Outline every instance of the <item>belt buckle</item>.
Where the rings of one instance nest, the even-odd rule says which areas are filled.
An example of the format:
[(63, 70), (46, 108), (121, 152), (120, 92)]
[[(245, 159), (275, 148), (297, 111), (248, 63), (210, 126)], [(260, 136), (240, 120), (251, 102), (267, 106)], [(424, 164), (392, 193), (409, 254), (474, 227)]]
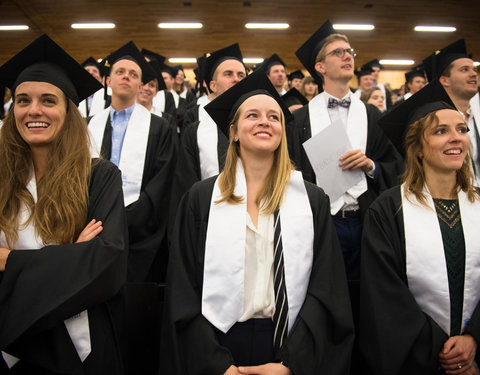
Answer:
[(341, 209), (341, 218), (343, 219), (347, 218), (346, 214), (346, 210), (345, 209)]

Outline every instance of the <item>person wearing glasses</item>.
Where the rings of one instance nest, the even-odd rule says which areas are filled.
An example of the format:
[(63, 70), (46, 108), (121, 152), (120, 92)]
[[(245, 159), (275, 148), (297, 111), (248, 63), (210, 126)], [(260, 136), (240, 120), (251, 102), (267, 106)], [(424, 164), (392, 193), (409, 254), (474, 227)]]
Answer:
[[(370, 204), (382, 191), (397, 184), (402, 167), (402, 159), (392, 144), (377, 125), (377, 121), (381, 114), (377, 108), (369, 104), (365, 104), (350, 91), (349, 83), (353, 76), (355, 53), (346, 36), (335, 32), (330, 22), (326, 21), (295, 53), (312, 77), (323, 78), (323, 92), (314, 98), (305, 106), (294, 113), (295, 127), (292, 142), (292, 157), (297, 168), (301, 170), (305, 180), (322, 185), (317, 179), (311, 163), (303, 147), (304, 142), (320, 133), (331, 124), (343, 126), (345, 130), (352, 148), (340, 156), (338, 164), (344, 173), (363, 172), (359, 177), (359, 181), (336, 199), (331, 199), (331, 213), (342, 249), (351, 296), (354, 319), (356, 319), (358, 306), (358, 291), (360, 275), (360, 247), (363, 215)], [(333, 139), (332, 144), (337, 141)]]

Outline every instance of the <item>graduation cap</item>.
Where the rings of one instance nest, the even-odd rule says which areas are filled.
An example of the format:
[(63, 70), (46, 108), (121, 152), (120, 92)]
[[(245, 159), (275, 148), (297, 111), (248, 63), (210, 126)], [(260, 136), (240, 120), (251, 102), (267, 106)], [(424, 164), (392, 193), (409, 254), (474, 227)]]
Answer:
[(110, 74), (110, 70), (113, 65), (117, 62), (121, 60), (129, 60), (134, 62), (140, 67), (142, 74), (142, 82), (145, 84), (156, 78), (156, 74), (145, 59), (136, 46), (132, 40), (109, 55), (104, 61), (104, 66), (108, 68), (108, 75)]
[(158, 90), (163, 90), (167, 89), (164, 79), (163, 79), (161, 67), (160, 63), (156, 60), (152, 60), (149, 62), (148, 63), (153, 70), (154, 70), (156, 74), (155, 78), (157, 79), (158, 83)]
[(453, 43), (434, 53), (423, 60), (423, 64), (429, 81), (439, 78), (447, 67), (454, 61), (461, 58), (471, 58), (471, 55), (467, 54), (466, 46), (464, 38)]
[(26, 81), (45, 82), (52, 84), (62, 90), (69, 99), (70, 99), (78, 106), (79, 102), (92, 94), (102, 88), (102, 85), (94, 78), (75, 60), (48, 36), (45, 34), (38, 38), (0, 67), (0, 86), (6, 86), (11, 90), (13, 96), (17, 86), (21, 83)]
[(308, 99), (299, 92), (296, 88), (291, 88), (288, 92), (284, 94), (281, 98), (285, 103), (287, 107), (289, 107), (295, 105), (303, 105), (301, 106), (308, 104)]
[(161, 64), (161, 72), (165, 72), (169, 74), (172, 78), (175, 78), (176, 76), (177, 70), (176, 72), (175, 68), (166, 64)]
[(289, 81), (292, 81), (294, 79), (303, 79), (305, 77), (301, 70), (297, 70), (291, 73), (287, 76)]
[(322, 84), (322, 81), (318, 73), (315, 69), (315, 61), (318, 54), (325, 43), (325, 39), (330, 35), (336, 33), (332, 25), (328, 19), (321, 27), (310, 36), (295, 53), (297, 57), (313, 78), (320, 88)]
[(236, 43), (226, 47), (207, 54), (205, 55), (204, 72), (204, 79), (207, 85), (212, 81), (215, 71), (221, 63), (227, 60), (237, 60), (243, 64), (243, 57), (238, 43)]
[(366, 69), (370, 69), (373, 71), (374, 66), (375, 67), (378, 67), (379, 69), (383, 69), (383, 67), (380, 63), (378, 59), (374, 59), (362, 65), (361, 69), (363, 70)]
[(230, 125), (234, 115), (240, 106), (245, 100), (254, 95), (264, 94), (273, 97), (279, 104), (285, 117), (285, 121), (288, 122), (292, 116), (285, 104), (263, 70), (257, 70), (230, 88), (204, 107), (207, 112), (215, 122), (228, 139), (230, 136)]
[(405, 78), (407, 82), (410, 82), (414, 79), (412, 78), (418, 77), (425, 78), (425, 71), (422, 64), (416, 66), (412, 69), (409, 72), (405, 73)]
[(261, 66), (267, 74), (272, 66), (279, 65), (286, 67), (286, 65), (280, 57), (275, 53), (274, 54), (264, 61)]
[(360, 78), (367, 75), (371, 75), (373, 72), (373, 71), (370, 67), (365, 67), (367, 68), (363, 68), (355, 70), (355, 72), (354, 72), (357, 77), (358, 80), (360, 80)]
[(454, 104), (438, 80), (434, 80), (419, 91), (403, 102), (389, 111), (377, 121), (379, 125), (401, 154), (405, 157), (404, 140), (408, 129), (410, 125), (432, 112), (435, 112), (442, 109), (456, 109)]
[(201, 57), (197, 58), (197, 68), (194, 69), (195, 76), (197, 89), (198, 90), (202, 93), (206, 92), (206, 87), (202, 84), (205, 80), (205, 63), (206, 59), (205, 55), (201, 56)]
[(176, 74), (178, 74), (178, 71), (182, 70), (180, 71), (184, 72), (183, 66), (180, 64), (178, 65), (177, 65), (173, 67), (175, 70)]
[(151, 60), (156, 60), (161, 65), (165, 62), (166, 58), (166, 57), (159, 54), (150, 50), (143, 48), (142, 47), (141, 53), (143, 56), (148, 58)]
[(82, 67), (85, 68), (88, 66), (92, 66), (96, 67), (99, 71), (99, 72), (102, 77), (106, 74), (104, 74), (104, 69), (103, 65), (95, 60), (94, 58), (90, 56), (84, 61), (81, 64)]

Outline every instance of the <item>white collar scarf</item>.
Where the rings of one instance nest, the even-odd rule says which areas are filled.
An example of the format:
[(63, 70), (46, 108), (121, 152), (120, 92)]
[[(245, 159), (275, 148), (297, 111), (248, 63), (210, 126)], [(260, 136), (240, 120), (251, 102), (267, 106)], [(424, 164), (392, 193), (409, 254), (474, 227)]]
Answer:
[[(450, 333), (450, 299), (448, 277), (441, 231), (433, 200), (427, 189), (426, 190), (428, 208), (418, 202), (414, 194), (408, 193), (409, 201), (405, 195), (403, 184), (401, 188), (402, 198), (402, 207), (404, 219), (406, 255), (406, 265), (408, 286), (420, 308), (428, 315), (448, 334)], [(480, 298), (480, 249), (480, 227), (479, 202), (470, 202), (464, 192), (460, 191), (458, 195), (459, 207), (461, 214), (466, 253), (465, 266), (464, 301), (462, 321), (462, 331), (469, 320)]]
[[(364, 154), (366, 150), (368, 127), (368, 120), (366, 108), (363, 102), (353, 95), (350, 95), (351, 100), (351, 104), (349, 108), (346, 130), (349, 139), (353, 149), (360, 149)], [(319, 133), (332, 123), (327, 108), (327, 98), (328, 94), (325, 91), (313, 98), (308, 104), (311, 132), (312, 138)], [(347, 191), (352, 197), (357, 198), (367, 190), (367, 182), (364, 173), (362, 180)], [(344, 204), (344, 196), (342, 196), (335, 201), (331, 202), (331, 211), (333, 215), (340, 210)], [(317, 178), (317, 185), (319, 184)]]
[[(217, 177), (211, 200), (205, 248), (204, 275), (202, 297), (202, 313), (210, 323), (223, 332), (227, 332), (238, 320), (242, 316), (244, 300), (244, 278), (246, 227), (246, 181), (242, 164), (240, 159), (237, 164), (235, 195), (245, 197), (241, 204), (232, 204), (224, 202), (218, 204), (213, 203), (221, 198)], [(280, 216), (282, 228), (282, 240), (284, 255), (284, 264), (287, 294), (289, 305), (289, 330), (291, 329), (302, 306), (305, 298), (309, 282), (313, 259), (313, 217), (306, 189), (300, 172), (295, 171), (291, 173), (291, 178), (286, 190), (280, 210)]]
[(202, 180), (219, 174), (218, 147), (218, 136), (216, 123), (213, 120), (205, 110), (204, 107), (205, 104), (198, 107), (199, 123), (197, 130), (197, 142), (199, 153), (200, 168)]
[[(119, 168), (122, 173), (122, 183), (125, 207), (139, 199), (141, 188), (150, 128), (151, 114), (146, 108), (136, 103), (135, 107), (129, 120), (123, 143), (119, 164)], [(110, 106), (91, 119), (88, 127), (91, 137), (91, 152), (93, 157), (97, 157), (100, 153), (104, 133), (107, 120), (110, 114)]]
[[(89, 324), (88, 311), (86, 310), (64, 321), (65, 326), (82, 363), (87, 358), (91, 351), (91, 345)], [(18, 240), (14, 247), (16, 251), (23, 249), (36, 250), (42, 249), (45, 245), (40, 237), (36, 235), (33, 220), (27, 226), (23, 225), (27, 220), (30, 215), (30, 211), (26, 206), (22, 205), (19, 222), (22, 223), (18, 232)], [(27, 189), (31, 194), (35, 204), (37, 201), (37, 188), (35, 174), (32, 172), (32, 176), (27, 185)], [(11, 368), (21, 359), (2, 351), (1, 353), (8, 367)], [(0, 232), (0, 245), (6, 247), (6, 243), (4, 234)]]

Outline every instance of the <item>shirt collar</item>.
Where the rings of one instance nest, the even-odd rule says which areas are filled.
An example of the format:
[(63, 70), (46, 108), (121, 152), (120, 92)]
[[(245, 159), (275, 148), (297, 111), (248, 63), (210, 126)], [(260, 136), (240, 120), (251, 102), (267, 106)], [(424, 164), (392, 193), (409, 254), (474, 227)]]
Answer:
[(132, 114), (135, 107), (135, 102), (133, 105), (129, 107), (119, 111), (117, 111), (112, 107), (110, 107), (110, 114), (111, 118), (115, 118), (118, 116), (122, 115), (126, 117), (126, 118), (130, 118), (131, 114)]

